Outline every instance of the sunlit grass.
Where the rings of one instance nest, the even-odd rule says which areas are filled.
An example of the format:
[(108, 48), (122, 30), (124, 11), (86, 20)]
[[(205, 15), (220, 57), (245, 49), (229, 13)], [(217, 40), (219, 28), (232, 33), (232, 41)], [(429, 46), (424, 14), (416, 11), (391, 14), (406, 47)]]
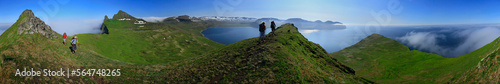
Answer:
[(378, 83), (445, 83), (449, 81), (453, 78), (459, 77), (466, 71), (470, 70), (476, 66), (479, 61), (497, 48), (492, 46), (498, 44), (496, 40), (475, 51), (459, 57), (453, 58), (446, 58), (435, 54), (427, 53), (415, 50), (409, 50), (407, 47), (396, 41), (379, 35), (371, 35), (354, 45), (337, 52), (332, 53), (331, 55), (347, 65), (355, 69), (358, 75), (377, 82)]

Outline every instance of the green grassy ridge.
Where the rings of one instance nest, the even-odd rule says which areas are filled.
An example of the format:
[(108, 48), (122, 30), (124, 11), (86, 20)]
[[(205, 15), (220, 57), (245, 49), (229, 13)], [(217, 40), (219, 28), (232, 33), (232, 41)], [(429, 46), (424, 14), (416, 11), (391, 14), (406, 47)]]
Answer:
[[(205, 38), (201, 35), (201, 29), (194, 29), (196, 28), (204, 28), (203, 25), (196, 23), (162, 24), (164, 23), (150, 23), (146, 24), (144, 28), (137, 27), (140, 25), (134, 25), (132, 21), (122, 21), (112, 19), (104, 21), (104, 23), (108, 28), (110, 34), (77, 34), (79, 41), (82, 45), (79, 45), (83, 48), (88, 48), (104, 56), (126, 62), (144, 64), (151, 64), (166, 63), (187, 58), (194, 56), (198, 56), (210, 50), (212, 50), (224, 45), (217, 43)], [(192, 27), (185, 27), (189, 25), (192, 25)], [(186, 31), (189, 29), (193, 29), (192, 31)], [(198, 25), (202, 26), (193, 26), (193, 24)]]
[[(28, 77), (14, 76), (16, 69), (33, 68), (36, 70), (45, 69), (57, 70), (60, 68), (66, 69), (68, 68), (73, 70), (76, 69), (122, 69), (122, 78), (139, 78), (135, 76), (145, 76), (146, 72), (142, 72), (139, 70), (146, 70), (155, 71), (146, 67), (153, 67), (158, 65), (147, 65), (133, 64), (112, 59), (105, 57), (94, 52), (94, 51), (83, 48), (79, 49), (78, 53), (72, 54), (69, 49), (70, 45), (69, 44), (65, 45), (61, 44), (61, 39), (47, 39), (43, 36), (39, 34), (35, 34), (31, 35), (20, 35), (18, 40), (14, 43), (9, 44), (0, 48), (0, 56), (2, 61), (0, 71), (1, 71), (0, 76), (0, 81), (3, 83), (57, 83), (61, 82), (70, 83), (104, 83), (108, 82), (117, 77), (100, 77), (96, 76), (92, 77), (85, 77), (71, 76), (70, 78), (62, 77)], [(130, 81), (124, 81), (129, 83)]]
[[(110, 34), (78, 34), (79, 41), (81, 44), (79, 49), (87, 49), (93, 53), (97, 53), (99, 57), (112, 59), (113, 63), (102, 65), (95, 65), (103, 62), (100, 61), (96, 62), (91, 62), (87, 61), (82, 63), (94, 63), (91, 65), (84, 65), (88, 68), (114, 68), (121, 69), (123, 75), (119, 77), (107, 77), (103, 78), (103, 82), (124, 83), (139, 83), (141, 82), (146, 83), (169, 82), (164, 79), (164, 70), (176, 69), (172, 67), (178, 66), (177, 61), (194, 57), (200, 56), (200, 55), (215, 49), (223, 45), (204, 38), (199, 32), (186, 30), (202, 30), (206, 23), (183, 23), (175, 24), (153, 23), (148, 23), (142, 28), (136, 27), (140, 25), (133, 25), (132, 21), (107, 20), (105, 23), (108, 27)], [(138, 58), (144, 58), (146, 63), (128, 62), (126, 60), (127, 56), (135, 56), (130, 54), (135, 54), (132, 52), (140, 52)], [(112, 54), (111, 56), (119, 57), (115, 58), (109, 56), (110, 52), (119, 52), (127, 49), (131, 49), (128, 54), (118, 53), (119, 55)], [(132, 61), (137, 61), (143, 59), (127, 59)], [(121, 64), (117, 64), (115, 63), (125, 62)], [(183, 53), (179, 53), (184, 49)], [(121, 59), (125, 57), (125, 61)], [(139, 46), (132, 46), (137, 44)], [(122, 42), (124, 41), (130, 41), (128, 42)], [(131, 46), (125, 46), (130, 44)], [(98, 82), (97, 80), (92, 82)], [(189, 27), (185, 26), (192, 25)]]
[(301, 35), (293, 25), (294, 24), (285, 24), (278, 28), (278, 30), (267, 35), (264, 44), (258, 44), (258, 37), (247, 39), (231, 44), (219, 49), (216, 51), (203, 56), (189, 59), (191, 61), (186, 61), (179, 64), (175, 69), (168, 70), (164, 73), (167, 73), (165, 80), (177, 83), (369, 83), (369, 81), (354, 75), (354, 71), (353, 70), (336, 61), (336, 59), (329, 56), (327, 52), (319, 45), (309, 41)]
[(377, 34), (372, 34), (356, 44), (339, 51), (329, 54), (339, 59), (339, 61), (351, 67), (359, 73), (356, 74), (378, 83), (445, 83), (453, 79), (460, 77), (462, 73), (475, 67), (480, 60), (496, 49), (493, 45), (498, 45), (497, 40), (493, 41), (492, 43), (488, 44), (481, 48), (462, 56), (454, 58), (446, 58), (435, 54), (427, 53), (415, 50), (410, 50), (402, 44), (396, 41)]
[[(123, 83), (140, 82), (148, 82), (143, 80), (160, 81), (165, 81), (158, 77), (161, 70), (170, 69), (177, 64), (168, 63), (202, 54), (223, 45), (209, 40), (203, 37), (200, 33), (208, 23), (181, 23), (184, 25), (192, 25), (188, 27), (172, 24), (162, 24), (150, 23), (146, 24), (144, 28), (139, 28), (138, 25), (133, 25), (133, 21), (125, 21), (111, 20), (105, 21), (105, 25), (112, 26), (107, 28), (113, 29), (111, 35), (97, 34), (77, 34), (80, 43), (77, 54), (72, 54), (69, 49), (70, 45), (71, 35), (67, 40), (69, 44), (63, 45), (61, 35), (57, 33), (58, 38), (45, 38), (41, 35), (37, 33), (33, 34), (17, 34), (18, 25), (26, 21), (28, 15), (22, 14), (16, 22), (0, 36), (0, 81), (3, 83), (56, 83), (60, 82), (71, 83), (100, 83), (119, 82)], [(90, 77), (77, 77), (73, 76), (69, 78), (63, 77), (26, 77), (14, 76), (16, 69), (24, 69), (22, 68), (49, 69), (54, 70), (59, 68), (80, 69), (121, 69), (122, 76), (118, 77), (100, 77), (96, 76)], [(110, 53), (121, 52), (120, 54), (127, 56), (137, 55), (137, 50), (156, 49), (160, 54), (154, 52), (138, 52), (141, 54), (145, 53), (148, 55), (143, 55), (133, 59), (127, 58), (123, 56), (116, 58), (111, 58)], [(177, 51), (176, 56), (169, 57), (163, 53), (171, 54), (167, 51)], [(178, 53), (181, 49), (172, 48), (173, 42), (178, 42), (173, 46), (186, 49), (183, 53)], [(101, 46), (104, 46), (112, 51), (101, 49)], [(158, 48), (173, 49), (171, 50), (159, 49)], [(194, 30), (200, 30), (195, 33)]]
[[(124, 62), (104, 56), (91, 48), (90, 44), (81, 44), (76, 54), (71, 54), (69, 50), (69, 45), (63, 45), (59, 39), (53, 39), (41, 38), (42, 36), (38, 34), (32, 35), (17, 35), (20, 37), (13, 43), (9, 43), (10, 46), (3, 46), (1, 56), (11, 60), (2, 63), (1, 69), (2, 73), (0, 75), (3, 79), (1, 81), (5, 83), (9, 82), (26, 83), (54, 83), (58, 82), (75, 83), (105, 83), (109, 82), (120, 83), (157, 83), (188, 82), (186, 81), (176, 81), (188, 77), (194, 78), (200, 82), (216, 82), (214, 81), (201, 81), (197, 78), (203, 77), (207, 78), (207, 74), (195, 75), (179, 77), (177, 73), (182, 74), (194, 70), (200, 70), (204, 68), (192, 68), (188, 66), (194, 66), (199, 67), (206, 66), (210, 67), (210, 65), (205, 65), (210, 56), (215, 56), (219, 59), (225, 59), (219, 57), (224, 57), (222, 51), (212, 53), (202, 57), (192, 57), (184, 59), (180, 61), (175, 61), (163, 64), (141, 64)], [(324, 57), (329, 55), (320, 46), (311, 42), (306, 39), (295, 30), (292, 29), (293, 35), (283, 34), (276, 36), (268, 35), (268, 37), (280, 37), (280, 39), (275, 38), (267, 40), (275, 40), (280, 42), (271, 41), (265, 44), (264, 48), (272, 49), (272, 51), (264, 53), (275, 53), (268, 56), (258, 52), (259, 47), (252, 47), (248, 49), (261, 55), (249, 55), (253, 57), (237, 59), (241, 64), (234, 65), (238, 67), (243, 66), (243, 70), (230, 76), (219, 76), (213, 80), (231, 82), (231, 77), (249, 77), (248, 80), (239, 78), (236, 82), (288, 82), (305, 83), (310, 82), (314, 83), (319, 82), (339, 83), (362, 82), (371, 82), (362, 78), (353, 75), (353, 71), (349, 71), (348, 68), (337, 62), (334, 58)], [(30, 68), (32, 67), (54, 69), (59, 68), (82, 69), (96, 68), (97, 69), (121, 69), (123, 75), (119, 77), (70, 77), (70, 79), (62, 77), (17, 77), (12, 75), (16, 69), (25, 67)], [(245, 49), (239, 50), (234, 48), (247, 47), (251, 45), (255, 45), (256, 38), (244, 40), (246, 41), (251, 40), (251, 43), (241, 42), (238, 44), (232, 44), (227, 48), (215, 50), (229, 50), (225, 52), (232, 52), (232, 49), (239, 51), (246, 51)], [(204, 71), (210, 73), (220, 73), (224, 69), (214, 68), (210, 68), (211, 71)], [(262, 59), (266, 60), (263, 67), (261, 64), (251, 65), (254, 63), (262, 63)], [(273, 49), (277, 47), (284, 48), (291, 48), (285, 50)], [(79, 40), (87, 36), (79, 36)], [(252, 58), (264, 55), (265, 58), (260, 57)], [(315, 53), (310, 53), (313, 51), (318, 51)], [(95, 39), (100, 37), (91, 37)], [(299, 47), (301, 46), (310, 46), (308, 47)], [(250, 60), (245, 63), (244, 60)], [(234, 67), (231, 64), (227, 66)], [(220, 62), (211, 62), (214, 63), (221, 63)], [(266, 78), (261, 76), (268, 76)]]
[(497, 38), (494, 42), (495, 42), (495, 45), (491, 46), (491, 45), (487, 47), (497, 48), (492, 52), (490, 53), (485, 57), (480, 60), (480, 61), (474, 68), (467, 71), (460, 75), (460, 77), (452, 79), (450, 82), (453, 83), (499, 83), (500, 81), (500, 59), (500, 54), (498, 42), (500, 39)]

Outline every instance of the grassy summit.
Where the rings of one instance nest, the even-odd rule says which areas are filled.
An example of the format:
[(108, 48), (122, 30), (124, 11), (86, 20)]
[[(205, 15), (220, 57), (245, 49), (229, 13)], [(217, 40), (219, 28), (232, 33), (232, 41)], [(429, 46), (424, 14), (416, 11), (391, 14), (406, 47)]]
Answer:
[(166, 80), (180, 82), (193, 83), (191, 82), (214, 83), (252, 83), (256, 82), (263, 83), (366, 83), (370, 82), (354, 75), (354, 71), (348, 67), (340, 63), (334, 58), (328, 55), (328, 53), (319, 45), (309, 41), (298, 32), (296, 27), (291, 24), (285, 24), (278, 28), (276, 32), (266, 35), (265, 43), (259, 45), (257, 42), (259, 38), (251, 38), (228, 45), (214, 52), (201, 57), (195, 58), (174, 70), (169, 71)]
[(357, 71), (357, 75), (364, 77), (377, 83), (445, 83), (451, 80), (454, 80), (462, 76), (464, 72), (472, 69), (477, 66), (481, 59), (492, 54), (497, 55), (492, 51), (498, 51), (498, 39), (477, 50), (462, 56), (454, 58), (446, 58), (435, 54), (427, 53), (415, 50), (410, 50), (405, 46), (398, 42), (378, 34), (373, 34), (362, 40), (356, 44), (339, 51), (331, 54), (334, 57), (340, 59), (338, 60)]

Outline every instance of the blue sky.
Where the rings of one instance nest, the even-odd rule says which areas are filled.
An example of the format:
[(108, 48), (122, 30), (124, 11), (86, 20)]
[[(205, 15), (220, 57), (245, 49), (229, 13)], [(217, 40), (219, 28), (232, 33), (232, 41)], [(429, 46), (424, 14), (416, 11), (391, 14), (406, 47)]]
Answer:
[[(387, 24), (464, 24), (487, 23), (500, 23), (500, 1), (496, 0), (25, 0), (2, 0), (0, 3), (0, 23), (12, 23), (16, 21), (20, 13), (25, 9), (32, 9), (35, 13), (35, 15), (50, 23), (50, 21), (79, 20), (89, 20), (93, 21), (102, 20), (104, 15), (111, 17), (119, 10), (123, 10), (136, 17), (165, 17), (182, 15), (199, 16), (240, 16), (255, 17), (259, 18), (264, 17), (276, 17), (281, 19), (294, 18), (303, 18), (307, 20), (318, 20), (327, 21), (325, 20), (339, 21), (348, 24), (364, 24), (371, 21), (377, 22), (376, 17), (371, 14), (372, 11), (376, 12), (389, 10), (389, 6), (395, 4), (403, 9), (397, 14), (390, 13), (391, 20)], [(217, 9), (225, 10), (225, 12), (217, 11)]]

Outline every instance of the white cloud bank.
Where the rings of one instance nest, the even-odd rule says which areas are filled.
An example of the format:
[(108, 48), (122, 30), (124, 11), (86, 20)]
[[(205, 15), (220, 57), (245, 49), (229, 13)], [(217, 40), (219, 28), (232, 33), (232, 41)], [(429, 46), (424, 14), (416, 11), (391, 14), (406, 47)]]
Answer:
[(148, 22), (160, 22), (164, 19), (169, 18), (167, 17), (156, 17), (153, 16), (149, 17), (138, 17), (141, 18), (147, 21)]
[(320, 30), (314, 29), (312, 30), (299, 30), (300, 32), (301, 33), (305, 35), (308, 35), (315, 32), (318, 32)]
[(85, 33), (99, 33), (100, 31), (100, 27), (103, 22), (103, 19), (87, 19), (83, 20), (60, 20), (47, 22), (48, 25), (51, 26), (52, 29), (60, 34), (63, 34), (65, 31), (68, 35), (72, 36), (70, 35)]
[(427, 50), (433, 53), (434, 53), (445, 56), (446, 57), (455, 57), (466, 54), (473, 51), (478, 49), (491, 42), (500, 36), (500, 28), (486, 27), (487, 28), (473, 29), (468, 29), (456, 32), (451, 35), (466, 39), (455, 48), (446, 48), (442, 46), (438, 45), (438, 40), (446, 37), (447, 36), (431, 32), (411, 32), (406, 34), (405, 36), (400, 37), (396, 38), (411, 47), (415, 48), (418, 50)]
[(9, 28), (13, 23), (0, 23), (0, 35), (4, 33), (3, 32)]

